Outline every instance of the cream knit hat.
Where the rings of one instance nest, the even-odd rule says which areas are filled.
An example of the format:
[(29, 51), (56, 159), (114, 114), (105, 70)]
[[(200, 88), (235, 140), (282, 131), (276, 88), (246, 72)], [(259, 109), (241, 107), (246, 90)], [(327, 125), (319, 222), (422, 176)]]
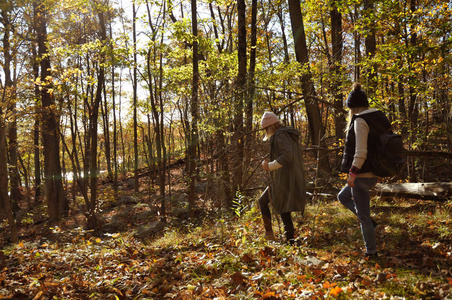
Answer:
[(279, 122), (279, 120), (277, 116), (272, 112), (265, 112), (262, 117), (261, 122), (261, 127), (264, 128), (268, 127), (269, 126), (278, 122)]

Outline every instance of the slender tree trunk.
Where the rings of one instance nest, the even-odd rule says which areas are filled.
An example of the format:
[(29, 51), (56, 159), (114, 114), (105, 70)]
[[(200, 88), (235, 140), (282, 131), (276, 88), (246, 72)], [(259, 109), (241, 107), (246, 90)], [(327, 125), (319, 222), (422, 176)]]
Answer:
[[(77, 115), (77, 96), (75, 99), (74, 112), (72, 112), (72, 108), (69, 102), (68, 109), (70, 120), (70, 127), (72, 147), (72, 151), (67, 150), (70, 156), (71, 161), (73, 166), (73, 175), (74, 179), (73, 190), (73, 198), (75, 201), (75, 191), (76, 191), (75, 187), (77, 186), (82, 194), (86, 204), (90, 201), (88, 199), (87, 188), (85, 182), (81, 177), (81, 168), (79, 160), (79, 157), (77, 149), (77, 140), (78, 130), (76, 125)], [(68, 148), (64, 142), (64, 138), (63, 141), (64, 145)]]
[[(113, 62), (112, 65), (111, 73), (112, 79), (112, 101), (113, 123), (113, 179), (114, 197), (116, 201), (118, 198), (118, 180), (117, 149), (118, 146), (117, 137), (116, 102), (115, 83), (115, 66)], [(113, 41), (113, 34), (112, 25), (110, 22), (110, 40)], [(113, 58), (113, 44), (111, 44), (112, 61), (114, 61)]]
[[(354, 80), (355, 82), (359, 82), (361, 77), (361, 71), (360, 67), (361, 59), (361, 41), (360, 36), (358, 30), (355, 29), (353, 32), (354, 44)], [(358, 10), (358, 6), (359, 5), (355, 4), (354, 11), (354, 13), (350, 13), (350, 18), (352, 21), (354, 27), (356, 28), (356, 20), (357, 20), (359, 16)]]
[[(285, 64), (289, 64), (290, 59), (287, 38), (285, 31), (286, 26), (285, 25), (285, 12), (283, 11), (281, 5), (277, 12), (276, 12), (281, 28), (281, 32), (283, 44), (284, 54), (284, 62)], [(282, 87), (285, 94), (284, 94), (291, 103), (292, 101), (292, 94), (290, 91), (286, 91), (286, 89), (288, 83), (286, 79), (282, 84)], [(290, 111), (291, 117), (290, 124), (291, 126), (295, 127), (295, 123), (293, 111), (293, 106), (291, 105), (289, 109)], [(267, 46), (269, 49), (268, 42), (268, 38), (267, 41)], [(272, 64), (270, 60), (270, 65)], [(269, 55), (271, 52), (270, 50)]]
[[(98, 235), (99, 225), (96, 214), (97, 198), (97, 187), (99, 170), (98, 169), (98, 126), (99, 108), (102, 101), (102, 92), (105, 80), (105, 53), (101, 49), (100, 60), (98, 64), (97, 86), (94, 101), (90, 106), (91, 107), (89, 123), (89, 131), (91, 143), (90, 154), (90, 200), (88, 204), (87, 227), (94, 230), (95, 234)], [(98, 15), (102, 42), (106, 42), (107, 37), (106, 34), (106, 26), (103, 12), (99, 12)]]
[(13, 206), (13, 209), (17, 211), (19, 208), (18, 203), (21, 197), (19, 186), (18, 158), (17, 145), (17, 129), (16, 106), (16, 89), (11, 74), (11, 64), (13, 58), (11, 52), (11, 44), (10, 42), (12, 26), (10, 19), (9, 9), (12, 8), (7, 5), (2, 8), (0, 16), (0, 20), (4, 27), (3, 36), (3, 56), (4, 60), (2, 64), (4, 73), (5, 82), (3, 87), (6, 91), (5, 96), (8, 120), (5, 119), (6, 131), (8, 142), (8, 166), (10, 186), (10, 200)]
[[(3, 117), (3, 112), (0, 105), (0, 195), (1, 205), (3, 206), (10, 229), (10, 238), (13, 243), (17, 243), (19, 242), (16, 224), (14, 218), (13, 213), (8, 195), (7, 157), (5, 123)], [(4, 94), (2, 98), (2, 102), (3, 104)]]
[[(302, 91), (306, 109), (311, 136), (311, 141), (314, 146), (321, 146), (321, 139), (324, 135), (325, 130), (322, 121), (319, 107), (317, 103), (312, 100), (312, 96), (315, 96), (315, 90), (310, 71), (308, 70), (302, 73)], [(309, 62), (307, 45), (303, 22), (303, 17), (301, 11), (300, 0), (289, 0), (289, 8), (295, 47), (295, 52), (297, 60), (304, 68), (309, 68)], [(329, 173), (330, 169), (327, 153), (324, 151), (319, 151), (319, 168), (326, 173)]]
[(87, 222), (87, 229), (94, 229), (96, 233), (98, 223), (96, 215), (97, 195), (98, 170), (97, 157), (98, 123), (97, 125), (99, 107), (102, 95), (102, 88), (100, 85), (104, 79), (104, 68), (99, 66), (99, 72), (97, 77), (98, 83), (96, 95), (93, 102), (91, 106), (89, 125), (90, 150), (89, 160), (90, 164), (90, 198), (88, 203)]
[(233, 191), (238, 192), (242, 187), (243, 160), (244, 146), (243, 142), (244, 138), (244, 122), (243, 118), (244, 108), (244, 102), (246, 91), (247, 62), (246, 51), (246, 7), (245, 0), (238, 0), (238, 73), (236, 81), (236, 99), (234, 117), (234, 128), (233, 141), (234, 145), (233, 162)]
[(289, 55), (289, 51), (286, 33), (285, 32), (285, 27), (286, 29), (284, 14), (283, 10), (280, 7), (276, 13), (278, 17), (281, 28), (281, 32), (283, 44), (284, 54), (284, 61), (287, 65), (288, 64), (290, 59)]
[(198, 43), (196, 39), (198, 35), (197, 20), (197, 0), (191, 0), (192, 18), (192, 33), (194, 37), (193, 46), (193, 55), (192, 86), (191, 109), (191, 118), (192, 120), (190, 133), (188, 154), (189, 158), (188, 162), (189, 164), (189, 171), (188, 175), (189, 179), (189, 194), (188, 192), (190, 209), (190, 215), (193, 217), (195, 205), (195, 186), (197, 174), (196, 170), (197, 166), (197, 158), (196, 151), (198, 143), (198, 92), (199, 78), (198, 55)]
[[(18, 167), (18, 152), (17, 133), (16, 100), (16, 95), (15, 88), (12, 83), (11, 79), (6, 76), (5, 82), (11, 83), (11, 85), (5, 84), (5, 88), (9, 90), (10, 96), (7, 102), (7, 113), (10, 117), (6, 125), (7, 130), (8, 146), (8, 159), (10, 182), (10, 198), (14, 210), (18, 210), (19, 208), (18, 204), (20, 199), (22, 198), (22, 194), (19, 187), (20, 185), (20, 177)], [(5, 76), (6, 74), (9, 72), (5, 72)]]
[[(84, 145), (85, 153), (83, 160), (83, 176), (81, 180), (83, 181), (84, 194), (88, 195), (89, 185), (89, 180), (91, 149), (91, 144), (89, 124), (89, 119), (91, 115), (92, 106), (89, 104), (93, 102), (93, 98), (91, 90), (89, 86), (87, 86), (85, 92), (82, 85), (82, 89), (83, 111), (88, 111), (90, 114), (82, 113), (82, 121), (84, 129), (83, 132), (83, 143), (80, 141), (80, 144)], [(91, 72), (91, 61), (88, 57), (88, 55), (85, 55), (86, 65), (85, 69), (88, 77), (95, 76)], [(87, 197), (85, 200), (88, 207), (89, 200)], [(73, 110), (77, 111), (76, 106)], [(80, 140), (82, 139), (79, 137)]]
[[(160, 189), (161, 205), (162, 221), (166, 222), (166, 205), (165, 201), (166, 191), (166, 186), (165, 188), (166, 180), (167, 156), (165, 141), (165, 136), (164, 113), (164, 100), (162, 90), (163, 92), (163, 54), (161, 51), (159, 54), (159, 87), (158, 91), (160, 108), (160, 112), (159, 141), (159, 146), (161, 149), (161, 162), (159, 170), (160, 172), (160, 179), (159, 183)], [(164, 38), (162, 34), (160, 43), (164, 45)], [(165, 14), (166, 10), (164, 10), (163, 18), (165, 18)]]
[[(35, 196), (34, 200), (35, 204), (41, 203), (41, 175), (40, 152), (40, 121), (38, 111), (38, 100), (40, 97), (40, 93), (39, 88), (36, 84), (34, 91), (36, 99), (35, 110), (36, 110), (33, 131), (34, 129), (34, 184)], [(37, 57), (36, 48), (32, 46), (33, 62), (33, 71), (35, 81), (39, 76), (39, 65)]]
[(126, 171), (125, 164), (126, 157), (125, 152), (125, 144), (124, 137), (123, 128), (121, 120), (122, 120), (121, 116), (122, 108), (122, 72), (120, 72), (119, 83), (119, 103), (118, 107), (119, 107), (118, 113), (119, 127), (119, 131), (120, 141), (122, 160), (122, 165), (121, 169), (122, 173), (122, 176), (124, 176)]
[(137, 119), (137, 83), (137, 51), (136, 42), (137, 44), (136, 35), (136, 10), (135, 1), (133, 1), (132, 10), (133, 8), (133, 58), (134, 62), (133, 71), (133, 122), (134, 144), (134, 183), (135, 193), (138, 193), (139, 186), (138, 185), (139, 180), (138, 173), (138, 131), (137, 126), (138, 128)]
[(29, 181), (30, 181), (29, 171), (30, 169), (30, 156), (28, 156), (27, 165), (25, 165), (25, 163), (20, 155), (18, 157), (20, 165), (23, 171), (22, 173), (22, 177), (24, 178), (25, 196), (26, 201), (28, 206), (28, 208), (32, 207), (31, 202), (31, 193)]
[(249, 67), (248, 90), (246, 94), (245, 123), (246, 132), (245, 143), (245, 160), (244, 165), (248, 167), (250, 163), (251, 159), (253, 139), (253, 105), (255, 94), (255, 81), (256, 55), (257, 33), (257, 0), (252, 0), (251, 26), (250, 49), (250, 65)]
[[(156, 60), (158, 56), (159, 76), (155, 78), (155, 89), (149, 89), (155, 93), (151, 98), (151, 103), (155, 124), (156, 141), (159, 178), (159, 185), (161, 204), (161, 220), (166, 222), (166, 206), (165, 199), (166, 191), (165, 184), (167, 161), (166, 155), (165, 136), (164, 113), (164, 99), (162, 91), (163, 89), (163, 53), (161, 52), (157, 53), (155, 46), (154, 49), (154, 65), (157, 65)], [(166, 14), (166, 6), (164, 6), (162, 17), (162, 20), (165, 20)], [(162, 34), (161, 37), (160, 44), (164, 44), (164, 37)], [(162, 31), (165, 27), (165, 22), (160, 26)], [(149, 11), (149, 2), (148, 4), (148, 13)], [(149, 14), (149, 18), (151, 18), (151, 14)], [(152, 78), (149, 73), (150, 80)]]
[(51, 77), (51, 69), (47, 46), (46, 9), (44, 2), (41, 0), (36, 3), (35, 7), (36, 27), (38, 46), (38, 55), (41, 60), (40, 64), (41, 72), (41, 97), (43, 118), (42, 120), (44, 156), (44, 169), (46, 190), (47, 206), (49, 217), (52, 221), (57, 221), (61, 219), (63, 213), (68, 211), (67, 201), (65, 198), (63, 186), (60, 161), (58, 125), (58, 118), (54, 111), (55, 103), (54, 97), (50, 89), (50, 85), (46, 79)]
[[(418, 121), (419, 114), (419, 110), (417, 102), (417, 93), (414, 87), (410, 83), (409, 88), (409, 102), (408, 113), (410, 121), (411, 126), (411, 130), (413, 137), (413, 141), (417, 136), (416, 129)], [(413, 48), (417, 47), (417, 35), (415, 25), (411, 23), (410, 28), (410, 32), (411, 34), (409, 42), (409, 46)], [(416, 54), (408, 53), (408, 59), (409, 69), (411, 70), (413, 69), (412, 65), (416, 62)], [(409, 2), (410, 8), (409, 6), (409, 11), (412, 15), (416, 10), (416, 0), (410, 0)], [(409, 82), (413, 82), (417, 80), (414, 75), (410, 75)]]
[(105, 143), (105, 158), (107, 166), (107, 172), (109, 180), (113, 179), (113, 173), (111, 165), (111, 153), (110, 132), (110, 126), (109, 113), (106, 88), (105, 80), (104, 79), (103, 92), (103, 96), (104, 94), (103, 101), (102, 111), (103, 121), (103, 131)]
[[(11, 106), (8, 102), (15, 101), (14, 96), (13, 85), (10, 73), (11, 56), (10, 49), (10, 35), (11, 25), (9, 21), (9, 17), (7, 11), (4, 10), (10, 6), (3, 6), (1, 12), (1, 20), (4, 26), (3, 48), (4, 60), (2, 64), (5, 75), (5, 85), (0, 80), (0, 87), (2, 91), (0, 106), (0, 207), (5, 213), (10, 228), (10, 238), (13, 243), (17, 243), (19, 242), (17, 229), (12, 210), (10, 199), (8, 195), (8, 166), (7, 157), (8, 147), (6, 137), (6, 123), (5, 121), (3, 108), (5, 101), (9, 111), (11, 111)], [(11, 189), (19, 187), (14, 187), (11, 181)], [(13, 137), (12, 141), (15, 143), (16, 139)], [(10, 173), (10, 177), (15, 175)], [(11, 135), (10, 137), (10, 144), (11, 144)]]
[[(224, 45), (224, 38), (220, 44), (220, 39), (216, 22), (213, 22), (213, 24), (214, 36), (217, 41), (216, 45), (219, 53), (222, 53)], [(213, 7), (212, 2), (209, 2), (209, 8), (212, 20), (215, 20), (215, 15)], [(222, 21), (221, 14), (219, 14), (220, 20), (221, 23)]]
[(368, 95), (372, 97), (375, 93), (377, 86), (376, 78), (377, 76), (376, 64), (372, 62), (376, 52), (376, 41), (375, 26), (371, 16), (374, 12), (374, 0), (364, 0), (364, 17), (370, 19), (371, 21), (370, 25), (368, 29), (369, 33), (365, 38), (365, 43), (366, 53), (369, 65), (366, 71)]
[(344, 139), (344, 132), (346, 121), (345, 115), (342, 111), (343, 105), (343, 96), (341, 92), (342, 80), (342, 70), (341, 72), (343, 43), (342, 34), (342, 16), (337, 7), (333, 7), (330, 13), (331, 21), (332, 56), (332, 78), (331, 88), (334, 99), (334, 107), (336, 108), (334, 112), (335, 126), (335, 131), (336, 139)]
[[(417, 54), (412, 52), (407, 54), (407, 58), (408, 68), (410, 71), (407, 79), (409, 83), (408, 92), (408, 115), (410, 127), (409, 128), (409, 139), (410, 143), (414, 144), (420, 137), (418, 124), (419, 116), (419, 110), (420, 104), (418, 100), (416, 88), (413, 87), (418, 80), (416, 75), (412, 75), (414, 67), (413, 66), (417, 61)], [(417, 40), (416, 25), (410, 22), (409, 28), (410, 36), (407, 46), (414, 50), (417, 46)], [(415, 164), (420, 162), (412, 158), (408, 162), (409, 167), (412, 171), (410, 175), (412, 180), (418, 180), (418, 174), (416, 171)], [(409, 6), (409, 15), (413, 15), (416, 10), (416, 0), (411, 0), (407, 3)], [(425, 132), (425, 128), (421, 129)]]
[[(155, 46), (153, 49), (149, 49), (147, 53), (147, 67), (148, 83), (150, 94), (150, 101), (155, 133), (157, 158), (157, 169), (159, 180), (159, 187), (161, 202), (161, 208), (160, 213), (162, 221), (166, 221), (165, 189), (166, 163), (166, 152), (164, 140), (164, 129), (163, 116), (164, 112), (163, 107), (163, 97), (161, 92), (163, 81), (163, 60), (162, 53), (158, 54)], [(159, 60), (159, 82), (157, 82), (156, 76), (154, 77), (152, 73), (152, 68), (151, 61), (155, 67), (157, 64), (157, 57)], [(152, 24), (150, 5), (148, 1), (147, 4), (149, 23)], [(166, 9), (164, 10), (162, 19), (165, 19)], [(154, 42), (155, 40), (156, 34), (154, 34)], [(161, 43), (163, 43), (163, 35), (162, 39)]]

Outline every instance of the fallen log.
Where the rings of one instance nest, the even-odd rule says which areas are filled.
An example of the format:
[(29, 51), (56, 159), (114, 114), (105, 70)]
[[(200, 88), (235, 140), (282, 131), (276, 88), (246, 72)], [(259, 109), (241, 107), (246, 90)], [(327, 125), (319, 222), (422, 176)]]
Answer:
[(407, 150), (404, 152), (404, 156), (421, 157), (429, 157), (429, 158), (433, 157), (437, 157), (452, 158), (452, 152), (432, 151), (419, 151), (411, 150)]
[[(157, 169), (153, 170), (148, 167), (139, 168), (138, 171), (138, 177), (141, 178), (147, 176), (151, 176), (158, 173), (158, 172), (157, 165), (155, 168)], [(179, 159), (166, 166), (166, 170), (176, 167), (185, 163), (185, 159)], [(131, 175), (118, 178), (118, 182), (122, 182), (127, 181), (134, 179), (134, 174)], [(114, 178), (108, 177), (101, 181), (102, 184), (112, 183)]]
[(452, 198), (452, 182), (430, 182), (426, 183), (400, 183), (386, 184), (378, 183), (372, 190), (375, 194), (384, 196), (403, 197), (407, 197), (419, 199), (440, 200), (446, 200)]

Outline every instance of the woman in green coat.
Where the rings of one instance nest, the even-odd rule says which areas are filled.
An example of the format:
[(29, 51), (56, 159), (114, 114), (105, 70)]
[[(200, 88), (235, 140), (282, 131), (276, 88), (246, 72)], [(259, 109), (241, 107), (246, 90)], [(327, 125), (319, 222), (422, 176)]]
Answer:
[(271, 217), (269, 206), (270, 201), (275, 212), (280, 214), (284, 225), (285, 235), (288, 243), (293, 244), (295, 232), (291, 216), (291, 212), (298, 211), (304, 213), (306, 202), (306, 182), (301, 147), (299, 140), (299, 132), (292, 127), (283, 125), (275, 114), (271, 112), (265, 112), (261, 121), (261, 126), (266, 132), (266, 140), (270, 139), (270, 161), (263, 161), (262, 168), (270, 173), (270, 186), (266, 188), (264, 192), (259, 199), (259, 203), (266, 233), (265, 235), (267, 240), (275, 240), (272, 228)]

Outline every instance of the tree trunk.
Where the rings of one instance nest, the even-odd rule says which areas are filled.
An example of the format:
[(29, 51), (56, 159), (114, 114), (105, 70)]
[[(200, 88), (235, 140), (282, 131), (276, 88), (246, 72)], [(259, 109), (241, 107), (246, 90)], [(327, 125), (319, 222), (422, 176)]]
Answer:
[(120, 73), (119, 82), (119, 106), (118, 104), (119, 110), (118, 112), (119, 128), (120, 143), (121, 149), (122, 161), (122, 165), (121, 169), (122, 173), (122, 176), (125, 176), (126, 172), (125, 162), (126, 158), (125, 149), (125, 144), (124, 137), (123, 128), (121, 120), (122, 120), (121, 114), (122, 110), (122, 73)]
[[(19, 242), (16, 224), (14, 220), (13, 213), (8, 195), (7, 156), (6, 144), (5, 127), (5, 123), (3, 117), (3, 113), (0, 105), (0, 197), (1, 205), (3, 206), (10, 229), (10, 238), (13, 243), (17, 243)], [(4, 96), (3, 92), (2, 102), (3, 103)]]
[[(112, 65), (111, 73), (112, 79), (112, 100), (113, 122), (113, 179), (114, 199), (118, 201), (118, 180), (117, 149), (118, 145), (117, 138), (117, 131), (116, 106), (115, 99), (116, 101), (115, 84), (115, 66), (113, 62)], [(110, 40), (113, 41), (113, 32), (112, 25), (110, 22)], [(113, 55), (114, 55), (113, 48), (113, 44), (111, 44), (111, 53), (112, 57), (111, 58), (114, 62)]]
[(133, 130), (134, 136), (133, 134), (134, 144), (134, 185), (135, 193), (138, 193), (139, 186), (138, 185), (139, 181), (138, 174), (138, 139), (137, 108), (137, 66), (137, 51), (136, 42), (137, 44), (136, 35), (137, 35), (136, 30), (136, 8), (134, 0), (132, 5), (133, 15), (133, 58), (134, 62), (133, 69)]
[(356, 20), (357, 20), (359, 16), (358, 9), (358, 4), (354, 4), (354, 13), (350, 12), (350, 18), (352, 21), (353, 26), (355, 29), (353, 30), (354, 46), (354, 80), (355, 82), (359, 82), (361, 77), (361, 71), (360, 67), (361, 59), (361, 41), (359, 32), (356, 28)]
[(363, 17), (370, 19), (370, 24), (367, 29), (368, 33), (365, 38), (365, 45), (366, 53), (368, 61), (368, 66), (366, 69), (366, 75), (368, 95), (371, 97), (375, 96), (375, 92), (377, 87), (376, 77), (377, 77), (376, 65), (373, 61), (376, 51), (376, 40), (375, 27), (372, 15), (374, 14), (374, 0), (364, 0), (364, 13)]
[[(97, 187), (99, 170), (98, 169), (98, 126), (99, 108), (102, 101), (102, 92), (105, 80), (105, 52), (101, 49), (99, 49), (100, 53), (100, 59), (98, 63), (97, 86), (93, 104), (92, 102), (89, 121), (89, 133), (91, 142), (90, 155), (90, 191), (91, 191), (89, 204), (88, 204), (87, 227), (94, 230), (95, 235), (98, 235), (99, 226), (96, 215), (97, 199)], [(107, 39), (105, 19), (103, 12), (99, 12), (98, 15), (99, 20), (101, 41), (105, 43)]]
[(198, 93), (199, 77), (198, 54), (198, 43), (196, 39), (198, 35), (197, 20), (197, 0), (191, 0), (192, 18), (192, 32), (194, 39), (192, 48), (193, 52), (192, 86), (191, 109), (191, 118), (192, 120), (190, 133), (188, 155), (189, 159), (188, 160), (189, 166), (188, 170), (189, 184), (189, 194), (188, 192), (189, 200), (190, 216), (193, 216), (195, 205), (195, 186), (197, 174), (196, 170), (197, 166), (197, 158), (196, 151), (198, 143)]
[(240, 190), (242, 184), (243, 160), (244, 144), (243, 146), (244, 134), (244, 122), (243, 117), (244, 107), (244, 103), (246, 88), (247, 65), (246, 56), (246, 7), (245, 0), (238, 0), (238, 73), (236, 81), (236, 99), (234, 115), (234, 128), (233, 141), (234, 145), (233, 160), (233, 191), (236, 192)]
[[(5, 85), (1, 84), (0, 87), (2, 91), (2, 95), (0, 103), (0, 207), (5, 213), (5, 217), (7, 218), (10, 229), (10, 238), (13, 243), (17, 243), (19, 242), (17, 229), (12, 210), (10, 199), (8, 195), (8, 167), (7, 156), (8, 148), (6, 138), (6, 123), (4, 117), (4, 113), (2, 108), (6, 101), (6, 105), (11, 112), (10, 102), (15, 100), (13, 97), (15, 93), (13, 91), (13, 86), (10, 73), (10, 64), (12, 59), (10, 51), (10, 34), (11, 26), (7, 10), (9, 6), (3, 6), (1, 12), (1, 20), (4, 26), (3, 48), (4, 60), (2, 64), (5, 75)], [(10, 187), (13, 188), (12, 182)], [(10, 138), (10, 144), (11, 142), (11, 136)]]
[(427, 183), (402, 183), (386, 184), (378, 183), (373, 189), (379, 196), (403, 197), (416, 198), (438, 200), (445, 200), (449, 199), (452, 194), (452, 182), (429, 182)]
[(47, 208), (50, 220), (57, 221), (61, 219), (63, 213), (68, 212), (68, 204), (64, 194), (62, 179), (60, 160), (58, 126), (58, 118), (54, 112), (55, 102), (50, 83), (46, 79), (51, 77), (51, 69), (47, 46), (46, 9), (44, 2), (42, 0), (35, 3), (35, 15), (38, 46), (38, 56), (41, 60), (40, 64), (41, 72), (41, 85), (42, 119), (42, 127), (44, 155), (45, 192), (47, 200)]
[(32, 207), (31, 202), (31, 191), (29, 181), (30, 183), (29, 171), (31, 167), (30, 164), (30, 155), (27, 160), (27, 165), (25, 165), (25, 163), (21, 156), (19, 155), (18, 157), (20, 165), (23, 171), (22, 174), (23, 179), (24, 177), (25, 197), (26, 201), (29, 209), (30, 208)]
[(19, 210), (18, 202), (22, 196), (19, 187), (18, 155), (17, 146), (17, 134), (16, 101), (16, 89), (11, 74), (11, 63), (13, 58), (11, 52), (10, 37), (12, 26), (7, 5), (5, 8), (1, 10), (1, 21), (4, 27), (3, 44), (3, 55), (4, 59), (3, 64), (3, 68), (5, 81), (3, 89), (6, 89), (5, 98), (8, 120), (5, 119), (6, 132), (8, 140), (8, 166), (10, 186), (10, 198), (14, 210)]
[(69, 154), (72, 163), (73, 169), (72, 167), (73, 179), (74, 183), (72, 188), (73, 190), (73, 195), (72, 195), (74, 202), (75, 200), (76, 187), (78, 187), (86, 203), (90, 202), (88, 199), (87, 188), (84, 181), (81, 177), (81, 170), (77, 148), (77, 137), (78, 131), (77, 126), (75, 126), (76, 121), (77, 117), (77, 99), (76, 97), (74, 108), (75, 110), (73, 114), (70, 102), (68, 106), (68, 111), (70, 119), (70, 127), (72, 147), (72, 151), (69, 150), (63, 138), (62, 140), (63, 144)]
[[(147, 67), (146, 65), (148, 79), (148, 83), (150, 95), (150, 101), (152, 113), (156, 143), (157, 161), (158, 169), (157, 167), (159, 182), (159, 187), (161, 202), (161, 208), (160, 213), (162, 221), (166, 221), (165, 189), (166, 163), (166, 150), (164, 140), (164, 126), (163, 119), (164, 115), (163, 102), (163, 97), (161, 93), (163, 81), (163, 60), (162, 53), (158, 54), (155, 48), (149, 48), (146, 56), (147, 62)], [(157, 65), (157, 57), (159, 60), (159, 84), (157, 81), (157, 77), (152, 74), (152, 68), (150, 67)], [(150, 4), (147, 0), (146, 4), (148, 12), (149, 24), (152, 24)], [(155, 43), (157, 34), (154, 31), (153, 40)], [(166, 10), (164, 10), (162, 19), (165, 19)], [(163, 35), (161, 42), (163, 45)]]
[(245, 123), (246, 132), (245, 143), (245, 160), (244, 164), (247, 168), (249, 166), (251, 159), (253, 140), (253, 105), (255, 94), (255, 75), (256, 61), (257, 27), (257, 0), (252, 0), (251, 27), (250, 50), (250, 59), (248, 83), (248, 90), (246, 94)]
[(113, 173), (111, 165), (111, 153), (110, 132), (110, 126), (109, 113), (106, 88), (105, 80), (104, 79), (103, 92), (103, 103), (102, 107), (103, 131), (105, 143), (105, 158), (107, 166), (107, 171), (108, 177), (109, 179), (113, 179)]
[[(159, 139), (158, 146), (161, 150), (161, 161), (160, 168), (161, 166), (159, 177), (160, 178), (159, 185), (161, 201), (161, 210), (162, 216), (161, 220), (166, 223), (166, 205), (165, 201), (166, 189), (165, 187), (166, 177), (167, 155), (166, 150), (165, 141), (164, 110), (164, 104), (162, 92), (163, 88), (163, 54), (161, 51), (159, 54), (159, 84), (158, 91), (160, 106), (160, 123), (158, 135), (159, 135)], [(164, 39), (163, 34), (160, 43), (164, 45)]]
[[(325, 131), (322, 121), (318, 103), (312, 100), (312, 96), (315, 96), (315, 89), (312, 80), (311, 72), (309, 70), (309, 62), (307, 45), (303, 22), (303, 18), (300, 5), (300, 0), (289, 0), (289, 7), (292, 30), (294, 39), (296, 59), (303, 67), (308, 69), (303, 72), (302, 79), (302, 91), (306, 109), (311, 137), (312, 144), (316, 146), (321, 146), (321, 139), (324, 135)], [(319, 169), (328, 174), (330, 170), (327, 153), (323, 151), (319, 151), (318, 155), (319, 163)]]
[[(417, 94), (416, 90), (411, 83), (409, 86), (409, 108), (408, 112), (411, 126), (411, 130), (413, 137), (413, 142), (417, 138), (416, 127), (417, 127), (418, 119), (419, 114), (418, 113)], [(417, 45), (417, 35), (415, 25), (411, 23), (409, 30), (411, 34), (409, 44), (414, 49)], [(412, 53), (407, 53), (408, 57), (409, 68), (410, 70), (414, 69), (412, 65), (416, 62), (416, 54)], [(409, 13), (414, 14), (416, 10), (416, 0), (410, 0), (409, 3), (410, 7), (409, 8)], [(416, 80), (415, 76), (411, 75), (408, 79), (408, 82), (415, 82)]]
[(342, 16), (337, 7), (333, 7), (330, 13), (331, 21), (332, 58), (332, 78), (331, 88), (334, 100), (334, 107), (335, 131), (336, 139), (340, 140), (344, 138), (344, 132), (346, 121), (345, 115), (342, 111), (343, 107), (343, 96), (341, 92), (342, 80), (342, 71), (341, 73), (342, 57), (343, 42), (342, 35)]
[[(35, 115), (34, 126), (33, 131), (34, 129), (34, 185), (35, 195), (34, 200), (35, 204), (41, 203), (41, 175), (40, 152), (40, 130), (39, 117), (37, 112)], [(36, 81), (39, 77), (39, 65), (36, 51), (36, 47), (32, 47), (33, 61), (33, 68), (34, 78)], [(38, 85), (35, 85), (34, 91), (36, 99), (35, 107), (36, 113), (38, 110), (38, 106), (39, 106), (38, 102), (40, 97), (40, 91)]]

